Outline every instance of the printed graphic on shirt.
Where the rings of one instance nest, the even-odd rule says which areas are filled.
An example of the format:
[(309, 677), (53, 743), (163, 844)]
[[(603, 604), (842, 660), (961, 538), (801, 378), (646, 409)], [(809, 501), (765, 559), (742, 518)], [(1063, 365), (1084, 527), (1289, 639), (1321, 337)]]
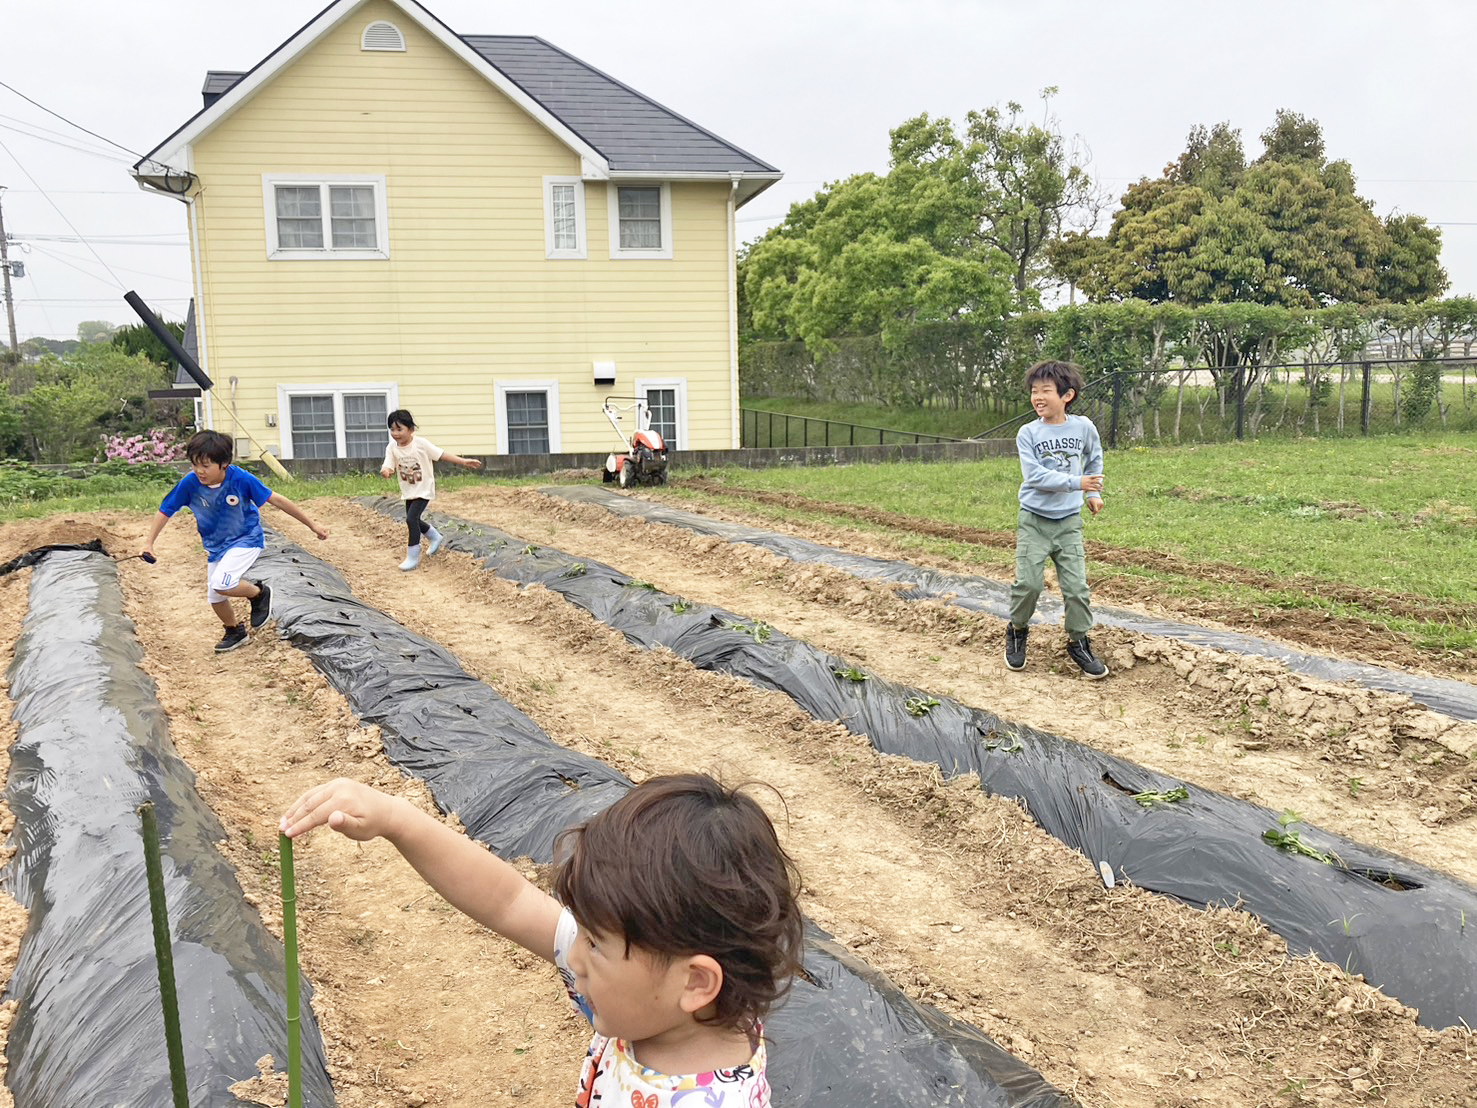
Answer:
[(423, 472), (418, 458), (411, 456), (399, 458), (397, 473), (400, 480), (412, 485), (420, 483), (423, 478)]
[(1082, 438), (1074, 436), (1043, 439), (1034, 443), (1034, 451), (1037, 457), (1043, 464), (1050, 465), (1067, 472), (1071, 469), (1072, 459), (1085, 454), (1085, 444)]

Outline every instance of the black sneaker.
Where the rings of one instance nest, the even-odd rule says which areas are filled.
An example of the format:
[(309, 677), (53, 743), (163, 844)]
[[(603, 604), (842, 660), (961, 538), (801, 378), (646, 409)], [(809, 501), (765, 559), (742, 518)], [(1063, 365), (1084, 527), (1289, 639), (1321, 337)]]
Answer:
[(261, 627), (271, 617), (271, 590), (264, 582), (256, 581), (260, 591), (258, 596), (250, 599), (250, 626), (254, 629)]
[(1110, 674), (1105, 664), (1094, 655), (1087, 636), (1077, 640), (1069, 640), (1066, 652), (1081, 669), (1085, 677), (1090, 680), (1102, 679)]
[(1019, 671), (1025, 668), (1028, 633), (1028, 629), (1017, 629), (1012, 625), (1008, 625), (1006, 634), (1005, 661), (1008, 668), (1014, 671)]
[(248, 633), (246, 627), (240, 623), (231, 627), (226, 628), (223, 637), (214, 647), (215, 652), (222, 653), (232, 650), (246, 643), (248, 638)]

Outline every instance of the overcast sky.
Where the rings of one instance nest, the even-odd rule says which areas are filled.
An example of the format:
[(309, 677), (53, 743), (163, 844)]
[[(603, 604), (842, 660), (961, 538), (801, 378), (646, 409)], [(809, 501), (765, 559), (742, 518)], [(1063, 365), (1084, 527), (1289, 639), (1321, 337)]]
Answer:
[[(1365, 0), (1118, 0), (754, 0), (737, 6), (681, 0), (570, 0), (542, 4), (432, 0), (430, 10), (459, 34), (534, 34), (551, 42), (781, 169), (786, 177), (739, 210), (741, 240), (756, 237), (825, 184), (862, 171), (885, 171), (889, 129), (920, 112), (961, 121), (968, 110), (1016, 100), (1036, 109), (1039, 90), (1056, 85), (1055, 111), (1067, 136), (1080, 136), (1091, 152), (1090, 172), (1117, 197), (1134, 178), (1156, 174), (1181, 150), (1190, 127), (1224, 120), (1241, 130), (1249, 158), (1261, 152), (1257, 138), (1283, 106), (1321, 121), (1329, 155), (1349, 160), (1376, 213), (1413, 212), (1441, 225), (1451, 294), (1477, 294), (1477, 144), (1472, 141), (1474, 104), (1467, 50), (1477, 29), (1477, 5), (1435, 0), (1378, 3)], [(14, 282), (18, 335), (74, 338), (80, 320), (137, 323), (121, 294), (133, 288), (167, 318), (182, 319), (191, 292), (184, 205), (139, 191), (128, 174), (130, 158), (0, 87), (0, 201), (13, 257), (25, 261), (27, 277)], [(248, 70), (323, 7), (308, 0), (131, 0), (3, 0), (0, 80), (60, 115), (140, 154), (152, 149), (197, 110), (206, 69)]]

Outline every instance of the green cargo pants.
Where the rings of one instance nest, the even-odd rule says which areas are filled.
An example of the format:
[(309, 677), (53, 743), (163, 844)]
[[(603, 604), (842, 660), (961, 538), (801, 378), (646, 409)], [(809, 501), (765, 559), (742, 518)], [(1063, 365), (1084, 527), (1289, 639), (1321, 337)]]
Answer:
[(1079, 639), (1088, 633), (1093, 625), (1086, 571), (1081, 514), (1074, 514), (1062, 519), (1051, 519), (1021, 508), (1019, 512), (1016, 552), (1016, 578), (1010, 593), (1010, 622), (1017, 628), (1027, 628), (1044, 586), (1044, 568), (1048, 558), (1054, 562), (1065, 609), (1065, 628), (1069, 639)]

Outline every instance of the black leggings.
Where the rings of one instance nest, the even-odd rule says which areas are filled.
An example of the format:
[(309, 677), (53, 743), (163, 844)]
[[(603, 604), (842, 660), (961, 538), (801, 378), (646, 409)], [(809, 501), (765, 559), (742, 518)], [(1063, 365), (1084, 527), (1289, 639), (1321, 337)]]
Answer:
[(421, 517), (430, 502), (424, 498), (413, 498), (405, 500), (405, 510), (408, 529), (408, 546), (419, 546), (421, 539), (421, 535), (430, 531), (430, 525), (424, 522)]

